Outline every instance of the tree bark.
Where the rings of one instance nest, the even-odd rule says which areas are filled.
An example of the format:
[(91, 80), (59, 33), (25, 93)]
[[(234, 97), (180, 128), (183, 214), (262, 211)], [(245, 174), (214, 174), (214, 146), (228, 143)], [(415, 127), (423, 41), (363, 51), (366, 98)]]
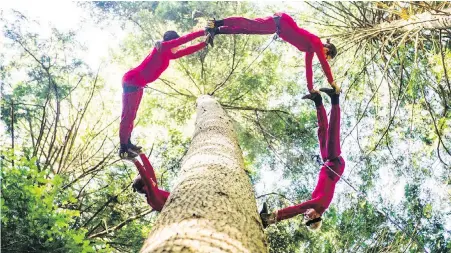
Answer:
[(180, 174), (172, 192), (156, 222), (154, 227), (140, 252), (235, 252), (267, 252), (267, 244), (257, 209), (252, 185), (245, 171), (242, 155), (232, 123), (218, 102), (212, 97), (205, 95), (198, 98), (197, 103), (197, 116), (194, 134), (190, 147), (183, 161)]

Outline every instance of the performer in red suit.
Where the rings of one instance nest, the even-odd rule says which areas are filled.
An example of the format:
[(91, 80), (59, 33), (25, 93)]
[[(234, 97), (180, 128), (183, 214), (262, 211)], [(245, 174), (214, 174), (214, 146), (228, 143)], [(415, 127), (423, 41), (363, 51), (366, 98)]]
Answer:
[(139, 174), (135, 179), (133, 183), (133, 188), (138, 192), (146, 195), (147, 201), (150, 206), (157, 211), (161, 211), (166, 201), (170, 194), (169, 192), (162, 190), (158, 188), (157, 182), (154, 170), (148, 159), (144, 153), (140, 153), (139, 156), (143, 162), (143, 166), (136, 157), (129, 158), (136, 166), (139, 172)]
[(136, 114), (140, 104), (143, 93), (143, 88), (149, 83), (154, 81), (166, 70), (169, 65), (170, 60), (176, 59), (196, 52), (205, 47), (207, 42), (212, 43), (209, 35), (205, 42), (201, 42), (192, 46), (179, 50), (179, 46), (197, 38), (205, 34), (205, 31), (200, 30), (181, 37), (174, 31), (166, 31), (163, 37), (163, 41), (157, 43), (149, 55), (145, 58), (141, 64), (125, 73), (122, 79), (123, 92), (122, 101), (122, 113), (119, 132), (120, 142), (120, 147), (119, 154), (121, 158), (134, 157), (140, 152), (141, 148), (131, 143), (130, 139), (133, 128), (133, 123), (136, 117)]
[(317, 93), (318, 91), (313, 88), (313, 76), (312, 63), (314, 54), (316, 54), (329, 83), (335, 90), (339, 94), (340, 88), (334, 81), (330, 67), (327, 61), (335, 57), (337, 53), (336, 47), (328, 41), (325, 45), (321, 42), (320, 38), (304, 29), (298, 27), (292, 17), (285, 13), (275, 13), (274, 16), (253, 19), (249, 19), (241, 17), (231, 17), (221, 20), (210, 20), (207, 25), (209, 33), (213, 36), (216, 34), (270, 34), (277, 33), (281, 38), (294, 46), (301, 51), (306, 53), (305, 58), (307, 86), (310, 93)]
[(336, 184), (339, 180), (344, 171), (345, 161), (341, 156), (340, 141), (340, 115), (339, 96), (334, 89), (319, 89), (331, 97), (332, 107), (330, 114), (330, 123), (327, 122), (327, 115), (322, 102), (322, 98), (319, 93), (315, 93), (304, 96), (303, 99), (310, 99), (314, 101), (316, 106), (318, 123), (318, 135), (321, 157), (325, 163), (320, 170), (317, 184), (311, 196), (311, 199), (300, 204), (282, 209), (269, 214), (265, 205), (261, 213), (262, 220), (265, 227), (276, 222), (290, 218), (300, 214), (304, 214), (307, 221), (307, 225), (312, 229), (318, 229), (321, 225), (321, 216), (329, 206), (333, 198)]

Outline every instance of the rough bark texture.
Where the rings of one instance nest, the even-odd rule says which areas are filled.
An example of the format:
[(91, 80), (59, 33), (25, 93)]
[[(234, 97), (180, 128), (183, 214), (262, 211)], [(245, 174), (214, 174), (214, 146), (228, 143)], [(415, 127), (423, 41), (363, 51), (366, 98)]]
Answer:
[(237, 137), (230, 119), (216, 100), (209, 96), (203, 96), (197, 99), (197, 115), (195, 131), (189, 150), (184, 159), (178, 180), (141, 251), (146, 252), (247, 252), (252, 253), (267, 252), (267, 245), (257, 210), (253, 189), (248, 176), (245, 172), (242, 154), (237, 141)]

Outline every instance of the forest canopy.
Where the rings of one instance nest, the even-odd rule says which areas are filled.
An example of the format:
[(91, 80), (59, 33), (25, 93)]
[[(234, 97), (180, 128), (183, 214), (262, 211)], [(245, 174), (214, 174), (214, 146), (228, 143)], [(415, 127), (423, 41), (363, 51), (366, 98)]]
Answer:
[[(204, 28), (208, 19), (241, 16), (249, 18), (267, 17), (282, 11), (292, 16), (298, 25), (337, 47), (339, 53), (330, 63), (335, 80), (341, 85), (341, 150), (346, 163), (343, 178), (337, 184), (333, 201), (325, 213), (321, 231), (313, 233), (304, 226), (301, 215), (265, 229), (269, 252), (451, 252), (451, 4), (445, 1), (413, 2), (310, 2), (288, 3), (224, 2), (88, 2), (57, 4), (51, 8), (42, 2), (41, 7), (15, 5), (0, 7), (2, 32), (0, 36), (1, 130), (1, 252), (139, 252), (159, 216), (131, 186), (138, 172), (133, 165), (118, 156), (122, 94), (121, 79), (125, 72), (139, 64), (168, 30), (176, 30), (180, 36)], [(313, 103), (301, 99), (307, 92), (304, 53), (273, 35), (229, 35), (217, 34), (213, 46), (173, 61), (161, 76), (145, 88), (132, 136), (152, 162), (160, 188), (170, 192), (176, 186), (182, 162), (189, 149), (195, 126), (197, 97), (211, 94), (229, 116), (243, 155), (244, 168), (253, 186), (258, 210), (265, 201), (272, 210), (307, 201), (317, 182), (319, 166), (313, 156), (319, 154), (316, 114)], [(313, 62), (313, 80), (315, 88), (330, 87), (316, 57)], [(193, 12), (201, 13), (200, 17), (193, 17)], [(327, 109), (331, 103), (323, 99)]]

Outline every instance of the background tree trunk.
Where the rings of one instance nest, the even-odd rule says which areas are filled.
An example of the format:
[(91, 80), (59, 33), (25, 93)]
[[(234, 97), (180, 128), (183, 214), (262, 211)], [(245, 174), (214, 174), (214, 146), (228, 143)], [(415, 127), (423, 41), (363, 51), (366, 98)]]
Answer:
[(257, 210), (255, 198), (250, 180), (245, 172), (241, 150), (231, 121), (217, 101), (212, 97), (204, 95), (197, 99), (197, 117), (195, 131), (189, 150), (184, 159), (178, 180), (149, 237), (142, 248), (142, 252), (267, 252), (267, 245)]

